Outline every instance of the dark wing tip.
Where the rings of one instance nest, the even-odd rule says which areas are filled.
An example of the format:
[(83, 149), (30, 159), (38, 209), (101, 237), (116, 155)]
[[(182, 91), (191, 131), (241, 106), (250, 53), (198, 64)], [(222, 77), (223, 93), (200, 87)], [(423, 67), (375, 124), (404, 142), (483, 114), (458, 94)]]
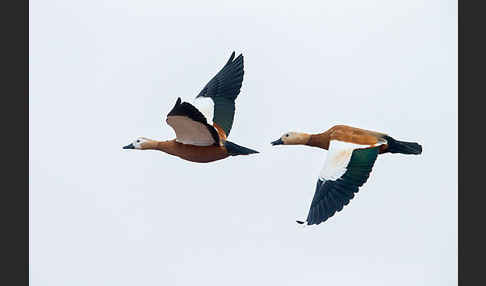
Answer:
[(247, 148), (249, 150), (248, 153), (249, 154), (256, 154), (261, 153), (259, 151)]
[(167, 116), (171, 115), (181, 103), (181, 99), (179, 96), (178, 99), (177, 99), (175, 104), (173, 108), (169, 112)]
[(244, 57), (242, 53), (240, 53), (235, 59), (235, 51), (233, 51), (230, 57), (225, 66), (231, 63), (234, 63), (239, 61), (243, 62)]
[(233, 51), (228, 61), (227, 60), (227, 64), (232, 62), (235, 56), (235, 51)]

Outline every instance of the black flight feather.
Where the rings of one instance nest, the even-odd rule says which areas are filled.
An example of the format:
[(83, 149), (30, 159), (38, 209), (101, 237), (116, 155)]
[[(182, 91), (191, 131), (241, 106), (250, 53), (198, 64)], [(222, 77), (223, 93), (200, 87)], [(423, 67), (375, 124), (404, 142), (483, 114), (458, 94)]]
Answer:
[(235, 58), (235, 52), (233, 52), (225, 65), (204, 87), (196, 97), (210, 97), (214, 103), (214, 115), (213, 122), (217, 123), (225, 132), (227, 136), (228, 136), (233, 124), (235, 109), (235, 100), (240, 92), (242, 84), (244, 72), (243, 67), (244, 63), (242, 54)]
[[(319, 224), (325, 221), (336, 213), (342, 210), (343, 206), (347, 205), (354, 195), (367, 180), (378, 155), (379, 147), (372, 147), (374, 148), (358, 149), (354, 150), (347, 166), (347, 170), (341, 177), (336, 180), (324, 180), (319, 178), (316, 185), (316, 189), (306, 221), (308, 225)], [(303, 223), (299, 221), (297, 223)]]

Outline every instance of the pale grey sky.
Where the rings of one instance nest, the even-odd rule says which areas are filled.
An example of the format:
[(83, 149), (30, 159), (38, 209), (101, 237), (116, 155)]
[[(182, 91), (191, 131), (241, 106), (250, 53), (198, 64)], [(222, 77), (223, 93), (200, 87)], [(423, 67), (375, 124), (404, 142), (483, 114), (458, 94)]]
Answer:
[[(122, 285), (442, 285), (457, 284), (457, 1), (285, 1), (100, 1), (46, 0), (30, 2), (30, 280), (32, 286)], [(246, 157), (234, 157), (208, 164), (195, 164), (155, 151), (121, 150), (139, 135), (160, 140), (174, 138), (174, 132), (165, 122), (165, 117), (179, 96), (190, 101), (223, 65), (233, 50), (245, 56), (245, 74), (230, 140), (262, 153)], [(385, 132), (397, 139), (420, 142), (423, 146), (422, 156), (380, 155), (368, 181), (345, 209), (317, 227), (301, 228), (294, 220), (306, 218), (318, 176), (327, 152), (303, 146), (273, 147), (269, 143), (287, 131), (321, 132), (338, 123)]]

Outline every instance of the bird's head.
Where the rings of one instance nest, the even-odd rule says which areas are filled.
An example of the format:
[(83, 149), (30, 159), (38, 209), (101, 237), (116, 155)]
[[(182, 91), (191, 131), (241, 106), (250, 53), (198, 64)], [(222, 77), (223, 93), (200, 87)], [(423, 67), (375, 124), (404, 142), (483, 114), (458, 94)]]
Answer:
[(138, 150), (148, 149), (150, 148), (152, 144), (150, 144), (156, 141), (143, 137), (139, 137), (131, 143), (123, 147), (123, 149), (140, 149)]
[(310, 135), (305, 133), (293, 132), (288, 132), (284, 134), (280, 137), (280, 138), (270, 143), (274, 146), (277, 145), (303, 145), (307, 143), (310, 138)]

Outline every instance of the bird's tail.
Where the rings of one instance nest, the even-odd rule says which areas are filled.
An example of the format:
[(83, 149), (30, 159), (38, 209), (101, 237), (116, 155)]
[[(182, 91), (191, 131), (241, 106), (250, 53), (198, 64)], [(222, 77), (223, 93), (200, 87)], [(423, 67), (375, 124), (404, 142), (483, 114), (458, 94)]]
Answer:
[(231, 156), (244, 155), (254, 154), (255, 153), (259, 153), (259, 152), (245, 147), (241, 146), (229, 141), (225, 141), (224, 145), (227, 151)]
[(386, 138), (388, 147), (386, 151), (392, 153), (410, 154), (414, 154), (417, 155), (422, 153), (422, 146), (419, 144), (415, 142), (410, 142), (400, 141), (396, 140), (389, 136), (384, 136), (384, 140)]

